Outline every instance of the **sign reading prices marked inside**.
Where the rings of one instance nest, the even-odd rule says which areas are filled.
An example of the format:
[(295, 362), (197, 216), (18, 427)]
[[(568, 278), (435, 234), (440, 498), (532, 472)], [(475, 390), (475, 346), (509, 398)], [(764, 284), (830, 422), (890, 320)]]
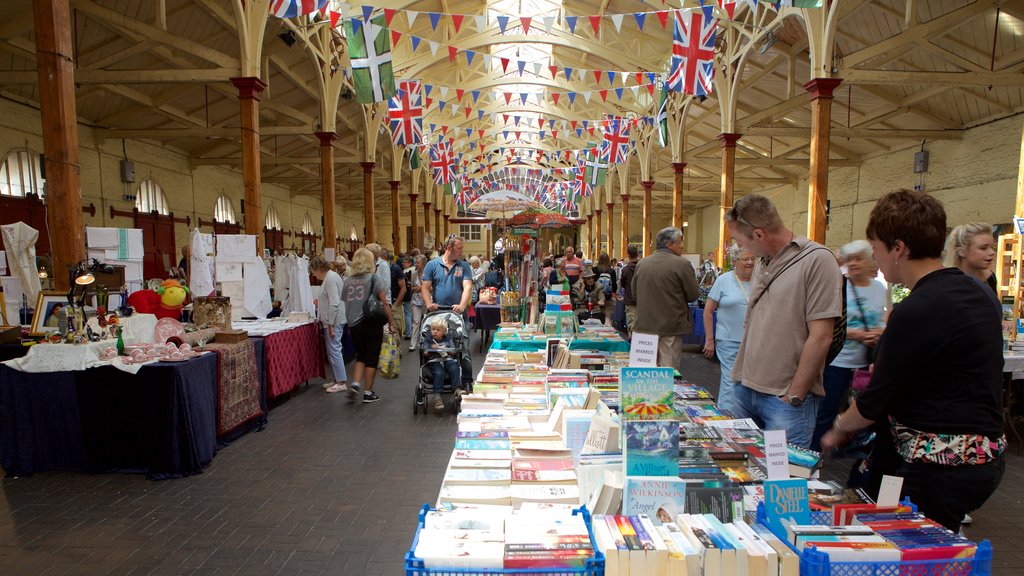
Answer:
[(657, 367), (658, 335), (645, 334), (633, 332), (630, 349), (629, 364), (630, 367)]

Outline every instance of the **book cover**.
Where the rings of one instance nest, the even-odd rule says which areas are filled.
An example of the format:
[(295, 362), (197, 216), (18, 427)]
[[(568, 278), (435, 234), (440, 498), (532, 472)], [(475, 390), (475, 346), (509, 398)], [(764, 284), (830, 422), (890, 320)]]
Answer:
[(471, 451), (482, 450), (510, 450), (511, 446), (508, 438), (457, 438), (455, 445), (455, 450), (467, 450)]
[(652, 421), (627, 420), (622, 423), (625, 437), (625, 463), (627, 476), (635, 475), (644, 476), (678, 476), (679, 422), (670, 420)]
[(744, 493), (742, 487), (726, 482), (712, 482), (688, 482), (686, 493), (686, 513), (691, 514), (712, 514), (722, 522), (731, 522), (743, 519), (743, 497)]
[(511, 471), (506, 469), (472, 468), (449, 468), (446, 473), (443, 481), (445, 485), (508, 485), (511, 480)]
[(620, 372), (620, 402), (622, 409), (623, 420), (658, 420), (675, 418), (673, 386), (673, 368), (622, 368)]
[(567, 448), (571, 450), (574, 462), (578, 464), (582, 452), (594, 417), (596, 414), (596, 410), (567, 410), (562, 417), (561, 427), (562, 437)]
[(782, 539), (786, 533), (786, 524), (807, 525), (811, 523), (811, 519), (808, 496), (807, 480), (802, 479), (789, 479), (785, 480), (769, 480), (764, 482), (766, 520), (768, 527)]
[(646, 515), (665, 523), (673, 522), (677, 515), (684, 512), (686, 497), (686, 482), (677, 477), (627, 476), (625, 480), (623, 510), (624, 515)]

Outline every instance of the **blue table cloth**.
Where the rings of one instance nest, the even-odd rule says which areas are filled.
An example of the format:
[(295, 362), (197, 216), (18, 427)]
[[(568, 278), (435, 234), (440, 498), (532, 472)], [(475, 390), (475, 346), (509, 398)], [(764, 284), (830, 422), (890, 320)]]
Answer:
[(83, 371), (51, 373), (24, 373), (0, 365), (0, 463), (8, 476), (26, 476), (38, 471), (52, 470), (141, 472), (154, 479), (178, 477), (199, 473), (210, 463), (217, 449), (216, 426), (217, 355), (208, 354), (180, 363), (160, 363), (144, 366), (136, 376), (107, 366)]
[[(683, 335), (682, 341), (687, 344), (703, 345), (705, 340), (704, 309), (696, 306), (691, 305), (690, 308), (693, 319), (693, 330), (691, 334)], [(714, 320), (717, 321), (717, 311), (714, 314)]]

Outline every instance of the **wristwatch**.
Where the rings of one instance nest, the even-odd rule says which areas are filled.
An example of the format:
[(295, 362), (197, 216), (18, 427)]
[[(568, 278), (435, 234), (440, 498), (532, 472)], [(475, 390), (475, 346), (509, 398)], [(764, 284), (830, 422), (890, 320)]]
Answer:
[(794, 407), (800, 407), (804, 402), (806, 398), (793, 395), (789, 395), (787, 392), (778, 396), (781, 400)]

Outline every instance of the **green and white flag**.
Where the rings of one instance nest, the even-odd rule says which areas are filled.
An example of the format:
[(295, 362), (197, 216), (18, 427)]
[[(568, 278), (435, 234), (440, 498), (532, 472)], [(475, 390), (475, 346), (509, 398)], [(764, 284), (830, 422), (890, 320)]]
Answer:
[(811, 8), (822, 8), (822, 0), (782, 0), (776, 4), (776, 7)]
[(409, 166), (411, 171), (420, 168), (421, 164), (420, 155), (419, 157), (418, 147), (414, 146), (408, 147), (409, 153)]
[(345, 20), (345, 30), (348, 44), (357, 102), (365, 104), (384, 101), (394, 96), (397, 92), (393, 71), (390, 34), (384, 16), (380, 15), (366, 22), (358, 17)]
[(602, 159), (600, 153), (588, 152), (584, 161), (585, 171), (585, 179), (590, 187), (604, 185), (608, 166), (607, 161)]
[(660, 97), (660, 101), (657, 115), (658, 135), (659, 145), (663, 147), (668, 146), (669, 142), (668, 121), (668, 91), (667, 84), (662, 87)]

